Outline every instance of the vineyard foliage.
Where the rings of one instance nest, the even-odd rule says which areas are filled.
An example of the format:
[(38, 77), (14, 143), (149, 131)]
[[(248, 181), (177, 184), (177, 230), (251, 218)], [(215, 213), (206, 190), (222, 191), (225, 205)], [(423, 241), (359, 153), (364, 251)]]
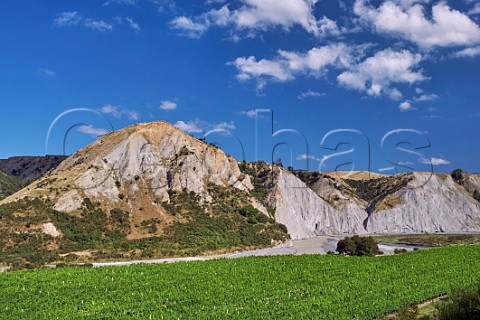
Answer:
[(418, 302), (450, 292), (452, 285), (466, 285), (472, 283), (480, 274), (480, 247), (475, 245), (465, 245), (422, 250), (400, 255), (373, 257), (361, 257), (326, 255), (278, 256), (226, 259), (168, 264), (142, 264), (126, 267), (78, 268), (45, 269), (11, 272), (0, 274), (0, 319), (118, 319), (129, 318), (154, 319), (239, 318), (351, 319), (370, 319), (401, 307), (405, 302)]

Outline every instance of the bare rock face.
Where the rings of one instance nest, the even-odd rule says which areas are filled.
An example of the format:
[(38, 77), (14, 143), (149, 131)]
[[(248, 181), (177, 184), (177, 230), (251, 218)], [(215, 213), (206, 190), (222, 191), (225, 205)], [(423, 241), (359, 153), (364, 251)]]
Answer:
[(317, 235), (332, 234), (359, 234), (366, 233), (362, 225), (368, 214), (353, 201), (348, 201), (343, 204), (341, 208), (337, 209), (324, 200), (304, 183), (294, 175), (280, 168), (274, 168), (273, 173), (273, 187), (267, 195), (267, 204), (275, 209), (275, 217), (276, 221), (285, 225), (292, 239), (300, 239), (312, 237)]
[(42, 225), (42, 229), (43, 233), (51, 236), (55, 238), (62, 235), (60, 231), (58, 231), (54, 224), (49, 222), (50, 223), (45, 223)]
[[(4, 201), (8, 202), (27, 196), (49, 198), (54, 201), (56, 210), (70, 212), (76, 210), (86, 197), (99, 201), (105, 209), (122, 208), (131, 212), (150, 204), (155, 203), (153, 210), (163, 211), (161, 202), (170, 201), (169, 192), (192, 192), (199, 196), (201, 203), (213, 201), (207, 190), (208, 184), (248, 191), (253, 188), (249, 179), (242, 175), (235, 159), (227, 155), (217, 147), (209, 145), (187, 134), (168, 123), (159, 121), (150, 123), (139, 124), (108, 134), (64, 160), (59, 166), (34, 184)], [(260, 208), (261, 204), (255, 204)]]
[(474, 232), (480, 231), (480, 203), (472, 197), (473, 190), (478, 190), (480, 179), (478, 175), (466, 175), (465, 181), (461, 185), (454, 181), (449, 174), (431, 174), (423, 173), (403, 174), (391, 177), (379, 177), (374, 180), (365, 180), (363, 185), (347, 183), (343, 179), (330, 176), (317, 174), (315, 179), (309, 179), (309, 187), (289, 172), (276, 168), (273, 175), (272, 188), (267, 198), (267, 204), (276, 209), (275, 217), (278, 222), (285, 224), (293, 239), (312, 237), (316, 235), (327, 234), (397, 233)]
[(131, 129), (112, 134), (120, 135), (119, 140), (112, 149), (108, 149), (91, 160), (90, 168), (74, 182), (85, 191), (86, 195), (94, 197), (102, 196), (114, 202), (119, 201), (120, 194), (127, 194), (131, 197), (140, 192), (152, 192), (161, 202), (169, 200), (168, 190), (193, 192), (201, 196), (202, 201), (210, 202), (211, 198), (206, 189), (208, 183), (225, 187), (233, 186), (241, 190), (248, 190), (249, 186), (239, 181), (241, 173), (235, 160), (225, 155), (220, 149), (208, 145), (164, 122), (157, 122), (146, 124), (140, 124)]
[(81, 207), (83, 202), (83, 199), (80, 195), (77, 190), (69, 190), (59, 198), (57, 202), (54, 206), (54, 209), (59, 211), (70, 212), (74, 211)]
[(375, 206), (365, 224), (368, 233), (406, 233), (463, 232), (480, 230), (480, 203), (474, 199), (466, 189), (454, 182), (450, 175), (432, 175), (420, 173), (414, 173), (414, 178), (406, 187), (389, 195)]

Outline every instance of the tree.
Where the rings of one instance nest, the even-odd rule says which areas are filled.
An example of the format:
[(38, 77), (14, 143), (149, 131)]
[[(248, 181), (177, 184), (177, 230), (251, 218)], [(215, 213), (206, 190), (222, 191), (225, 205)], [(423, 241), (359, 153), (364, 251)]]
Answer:
[(346, 237), (345, 239), (341, 240), (337, 243), (337, 246), (336, 251), (342, 254), (350, 255), (354, 255), (356, 252), (356, 244), (354, 240), (355, 235), (354, 237), (350, 238), (351, 237)]
[(473, 198), (480, 202), (480, 194), (479, 190), (475, 190), (473, 193)]
[(380, 253), (378, 246), (372, 236), (366, 237), (360, 237), (355, 235), (351, 237), (346, 237), (345, 239), (341, 240), (337, 243), (336, 251), (340, 253), (340, 254), (362, 256), (374, 256)]
[(283, 167), (283, 163), (282, 162), (281, 157), (277, 157), (274, 164), (277, 166), (282, 167)]
[(452, 171), (451, 175), (452, 179), (454, 179), (457, 183), (462, 184), (464, 179), (463, 173), (462, 169), (456, 169)]

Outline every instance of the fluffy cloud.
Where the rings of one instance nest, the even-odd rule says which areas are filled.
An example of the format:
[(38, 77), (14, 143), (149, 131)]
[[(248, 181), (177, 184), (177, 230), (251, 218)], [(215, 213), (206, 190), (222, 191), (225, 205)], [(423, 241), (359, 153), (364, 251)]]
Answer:
[(162, 100), (160, 104), (160, 109), (167, 111), (171, 111), (176, 109), (177, 107), (177, 103), (170, 101), (166, 100)]
[(229, 122), (211, 123), (202, 120), (198, 118), (190, 121), (178, 121), (173, 125), (181, 130), (190, 133), (199, 133), (206, 132), (212, 130), (222, 130), (228, 133), (230, 130), (234, 130), (236, 128), (233, 121)]
[(450, 161), (449, 161), (445, 159), (432, 157), (430, 158), (423, 158), (419, 159), (419, 162), (425, 164), (431, 164), (435, 166), (440, 165), (445, 165), (450, 164)]
[(313, 13), (314, 7), (318, 0), (242, 0), (242, 5), (236, 9), (230, 10), (227, 4), (218, 9), (213, 9), (198, 16), (193, 18), (183, 16), (175, 18), (171, 23), (171, 28), (182, 31), (182, 34), (193, 37), (199, 37), (209, 29), (212, 25), (225, 27), (226, 26), (232, 26), (236, 31), (245, 30), (264, 30), (274, 27), (281, 27), (288, 31), (292, 26), (298, 25), (308, 32), (318, 37), (333, 34), (338, 34), (339, 30), (335, 22), (325, 17), (317, 20)]
[(101, 128), (96, 128), (90, 125), (83, 125), (78, 128), (79, 133), (80, 132), (86, 134), (92, 135), (95, 137), (101, 136), (106, 134), (109, 132), (105, 129)]
[(193, 38), (198, 38), (202, 36), (208, 29), (210, 24), (207, 19), (201, 23), (192, 21), (190, 18), (182, 16), (183, 17), (178, 17), (171, 21), (170, 24), (171, 28), (175, 30), (179, 30), (181, 35), (184, 35)]
[(419, 71), (412, 70), (418, 65), (422, 58), (421, 54), (413, 54), (407, 50), (399, 51), (394, 51), (391, 49), (385, 49), (368, 58), (362, 62), (352, 67), (338, 76), (337, 79), (340, 84), (346, 87), (360, 91), (372, 96), (380, 96), (385, 94), (394, 100), (400, 99), (403, 95), (396, 89), (390, 86), (395, 83), (406, 83), (411, 84), (425, 80), (427, 78)]
[(418, 102), (429, 101), (430, 101), (438, 99), (438, 95), (434, 94), (423, 94), (418, 97), (414, 97), (414, 101)]
[(137, 111), (133, 110), (122, 110), (117, 107), (117, 106), (110, 105), (106, 105), (100, 109), (101, 112), (106, 114), (110, 114), (116, 118), (120, 118), (124, 115), (125, 115), (131, 120), (135, 121), (139, 120), (139, 114)]
[(282, 82), (294, 79), (296, 75), (305, 75), (319, 77), (325, 74), (329, 67), (333, 67), (344, 68), (350, 66), (353, 61), (352, 52), (351, 48), (342, 43), (313, 48), (306, 53), (302, 53), (279, 50), (277, 57), (271, 60), (264, 59), (258, 60), (253, 56), (247, 58), (240, 57), (228, 64), (233, 65), (238, 69), (237, 79), (244, 81), (254, 78), (261, 81), (272, 80)]
[(186, 122), (179, 120), (173, 125), (175, 126), (181, 130), (186, 132), (193, 133), (198, 133), (204, 131), (193, 121)]
[(263, 77), (267, 77), (272, 78), (278, 81), (282, 81), (291, 80), (294, 78), (287, 66), (283, 63), (285, 62), (280, 60), (275, 61), (263, 59), (257, 61), (254, 56), (247, 57), (249, 58), (241, 57), (237, 58), (236, 60), (230, 63), (238, 69), (239, 73), (237, 76), (238, 79), (242, 81), (247, 80), (252, 78)]
[[(423, 81), (427, 79), (421, 71), (415, 70), (422, 59), (421, 54), (414, 54), (407, 50), (397, 51), (386, 49), (378, 52), (363, 61), (359, 62), (360, 57), (364, 55), (365, 46), (351, 47), (341, 43), (314, 48), (305, 53), (278, 50), (278, 56), (271, 60), (265, 59), (257, 60), (253, 55), (247, 58), (241, 57), (227, 64), (237, 67), (237, 80), (242, 81), (257, 79), (257, 89), (263, 87), (267, 81), (283, 82), (295, 79), (299, 75), (309, 76), (319, 78), (325, 75), (330, 68), (344, 70), (337, 78), (338, 83), (345, 87), (367, 93), (372, 96), (380, 96), (385, 95), (394, 100), (402, 99), (402, 93), (391, 85), (397, 83), (406, 83), (411, 84)], [(298, 98), (321, 95), (321, 93), (307, 92)]]
[(454, 54), (456, 58), (457, 57), (467, 57), (472, 58), (480, 55), (480, 46), (476, 46), (476, 47), (467, 48), (459, 51)]
[(444, 2), (440, 2), (432, 6), (431, 20), (424, 14), (424, 7), (416, 2), (428, 2), (426, 1), (385, 1), (377, 8), (365, 4), (365, 0), (356, 0), (354, 7), (354, 12), (365, 22), (372, 25), (377, 32), (399, 36), (415, 43), (423, 49), (429, 49), (434, 47), (465, 46), (480, 42), (480, 27), (465, 14), (457, 10), (451, 8)]
[(412, 108), (412, 106), (410, 102), (406, 101), (402, 102), (399, 106), (400, 111), (404, 111), (411, 110)]

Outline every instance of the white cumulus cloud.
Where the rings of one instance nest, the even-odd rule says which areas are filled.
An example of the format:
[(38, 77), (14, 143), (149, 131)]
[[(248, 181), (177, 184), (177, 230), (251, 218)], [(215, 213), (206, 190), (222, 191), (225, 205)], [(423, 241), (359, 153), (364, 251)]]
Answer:
[(177, 107), (177, 103), (170, 101), (166, 100), (162, 100), (160, 104), (160, 109), (164, 110), (165, 111), (171, 111), (176, 109)]
[(413, 42), (421, 48), (427, 50), (434, 47), (467, 46), (480, 42), (480, 29), (478, 25), (465, 14), (457, 10), (451, 8), (443, 1), (438, 2), (432, 6), (430, 19), (425, 13), (425, 7), (417, 2), (428, 2), (426, 1), (385, 1), (378, 8), (365, 4), (365, 0), (355, 0), (354, 13), (360, 17), (363, 21), (371, 25), (377, 32), (400, 37)]
[(418, 65), (422, 58), (421, 54), (414, 54), (407, 50), (397, 51), (390, 49), (385, 49), (368, 58), (360, 63), (352, 67), (338, 76), (337, 79), (340, 84), (346, 87), (367, 93), (368, 95), (375, 96), (387, 95), (394, 100), (400, 99), (402, 95), (396, 88), (392, 88), (391, 85), (397, 83), (406, 83), (411, 84), (425, 80), (426, 78), (421, 71), (414, 71), (415, 67)]
[(411, 110), (412, 108), (412, 106), (410, 102), (406, 101), (405, 101), (401, 103), (400, 103), (399, 107), (400, 111), (404, 111)]
[(480, 46), (475, 46), (477, 47), (466, 48), (455, 53), (455, 57), (465, 57), (472, 58), (480, 55)]
[(191, 19), (187, 17), (182, 16), (176, 18), (170, 22), (171, 29), (178, 30), (181, 32), (180, 34), (193, 38), (200, 38), (208, 29), (210, 24), (207, 19), (202, 22), (195, 22)]
[(199, 37), (205, 33), (211, 26), (219, 26), (224, 27), (231, 26), (235, 31), (250, 30), (264, 30), (275, 27), (281, 27), (286, 30), (296, 25), (300, 26), (309, 33), (319, 37), (332, 34), (338, 34), (339, 30), (335, 21), (331, 20), (324, 16), (318, 20), (314, 15), (314, 8), (318, 0), (242, 0), (240, 6), (231, 10), (228, 5), (224, 5), (220, 8), (216, 9), (212, 9), (198, 16), (192, 18), (184, 16), (177, 17), (171, 21), (171, 27), (184, 32), (182, 34), (193, 37)]
[(120, 109), (119, 107), (108, 104), (108, 105), (103, 106), (100, 110), (101, 112), (106, 114), (110, 114), (116, 118), (120, 118), (125, 115), (131, 120), (135, 121), (139, 120), (140, 116), (138, 111), (125, 109)]
[(414, 97), (414, 101), (419, 102), (430, 101), (438, 99), (438, 95), (434, 94), (423, 94), (417, 97)]
[(196, 119), (188, 121), (184, 121), (180, 120), (173, 125), (181, 130), (190, 133), (201, 133), (206, 132), (212, 130), (221, 130), (227, 133), (236, 128), (233, 121), (228, 122), (210, 123), (200, 119), (196, 118)]
[(82, 133), (91, 135), (95, 137), (101, 136), (106, 134), (109, 132), (105, 129), (101, 128), (97, 128), (90, 125), (83, 125), (78, 128), (78, 131)]
[(237, 79), (243, 81), (251, 79), (255, 79), (261, 83), (271, 80), (281, 82), (292, 80), (298, 75), (303, 75), (317, 77), (323, 76), (327, 71), (329, 67), (342, 68), (350, 66), (354, 59), (352, 54), (353, 48), (341, 43), (312, 48), (304, 53), (291, 51), (279, 50), (277, 56), (272, 59), (262, 59), (258, 60), (253, 55), (247, 58), (241, 57), (227, 64), (237, 67), (238, 72)]
[(445, 159), (433, 157), (429, 157), (431, 158), (420, 158), (419, 161), (420, 163), (427, 164), (431, 164), (435, 166), (440, 165), (445, 165), (450, 164), (450, 161), (449, 161)]
[(181, 130), (190, 133), (198, 133), (203, 131), (202, 128), (200, 128), (198, 124), (195, 123), (195, 121), (189, 121), (187, 122), (180, 120), (173, 125), (175, 126)]

